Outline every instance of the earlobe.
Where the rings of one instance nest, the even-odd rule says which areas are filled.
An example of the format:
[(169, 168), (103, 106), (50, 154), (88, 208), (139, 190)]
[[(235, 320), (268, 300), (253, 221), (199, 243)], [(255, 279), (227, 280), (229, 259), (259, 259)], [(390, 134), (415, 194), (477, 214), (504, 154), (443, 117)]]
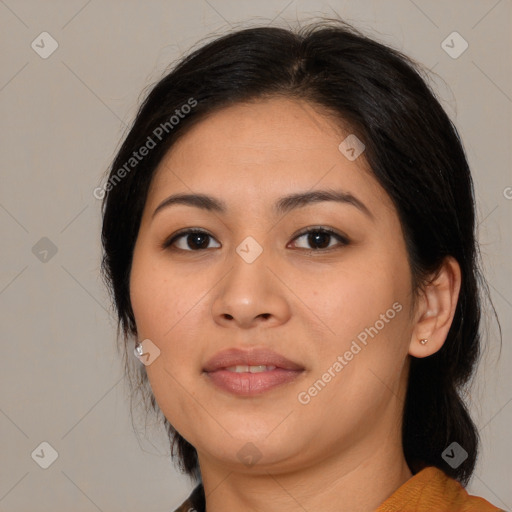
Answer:
[(461, 273), (459, 263), (451, 256), (447, 256), (442, 265), (431, 281), (426, 284), (421, 296), (418, 301), (417, 316), (413, 329), (409, 347), (409, 355), (420, 358), (429, 356), (440, 350), (446, 339), (455, 314), (461, 285)]

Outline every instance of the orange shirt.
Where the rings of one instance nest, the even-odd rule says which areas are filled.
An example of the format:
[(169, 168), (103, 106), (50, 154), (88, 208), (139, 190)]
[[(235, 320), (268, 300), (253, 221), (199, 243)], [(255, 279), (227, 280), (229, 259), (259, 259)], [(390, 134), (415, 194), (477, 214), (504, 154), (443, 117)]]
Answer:
[(458, 481), (448, 476), (440, 469), (431, 466), (420, 471), (401, 486), (377, 508), (375, 512), (496, 512), (503, 511), (482, 498), (469, 495)]
[[(427, 467), (417, 473), (401, 486), (377, 508), (375, 512), (505, 512), (494, 506), (484, 499), (479, 497), (469, 495), (459, 482), (449, 477), (441, 470), (435, 467)], [(199, 484), (188, 498), (175, 512), (189, 512), (193, 510), (197, 512), (205, 512), (205, 499), (203, 485)]]

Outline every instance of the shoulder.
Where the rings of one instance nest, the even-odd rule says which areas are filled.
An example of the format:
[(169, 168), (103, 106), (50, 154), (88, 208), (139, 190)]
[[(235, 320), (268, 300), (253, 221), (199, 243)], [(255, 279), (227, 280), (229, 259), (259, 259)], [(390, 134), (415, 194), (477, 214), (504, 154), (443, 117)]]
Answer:
[(398, 489), (383, 503), (379, 507), (376, 512), (482, 512), (500, 512), (501, 510), (482, 498), (469, 495), (463, 486), (456, 480), (450, 477), (437, 467), (427, 467), (420, 471), (406, 482)]

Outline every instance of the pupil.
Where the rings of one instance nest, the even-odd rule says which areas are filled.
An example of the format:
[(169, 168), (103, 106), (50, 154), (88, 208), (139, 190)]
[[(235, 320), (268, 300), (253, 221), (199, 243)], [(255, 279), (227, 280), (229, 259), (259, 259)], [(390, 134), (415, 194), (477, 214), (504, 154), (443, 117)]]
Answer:
[[(314, 246), (321, 246), (320, 248), (328, 247), (329, 243), (329, 239), (330, 235), (326, 233), (317, 232), (317, 233), (309, 235), (309, 242)], [(326, 243), (322, 243), (322, 241), (324, 242)]]
[[(207, 235), (200, 233), (195, 233), (197, 234), (188, 235), (193, 238), (192, 239), (192, 244), (188, 244), (190, 248), (194, 249), (195, 248), (205, 248), (208, 246), (208, 242)], [(190, 237), (189, 240), (190, 242)]]

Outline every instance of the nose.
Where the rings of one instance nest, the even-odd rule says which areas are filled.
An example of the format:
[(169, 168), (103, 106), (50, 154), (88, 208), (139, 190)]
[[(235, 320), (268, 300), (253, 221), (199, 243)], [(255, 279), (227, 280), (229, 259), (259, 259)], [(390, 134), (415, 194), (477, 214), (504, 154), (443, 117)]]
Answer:
[(290, 316), (290, 309), (286, 295), (286, 287), (281, 280), (276, 277), (277, 272), (272, 266), (264, 251), (253, 263), (246, 262), (236, 253), (229, 259), (230, 269), (215, 291), (212, 307), (212, 314), (215, 322), (224, 327), (232, 327), (248, 329), (263, 325), (270, 327), (276, 326), (286, 322)]

